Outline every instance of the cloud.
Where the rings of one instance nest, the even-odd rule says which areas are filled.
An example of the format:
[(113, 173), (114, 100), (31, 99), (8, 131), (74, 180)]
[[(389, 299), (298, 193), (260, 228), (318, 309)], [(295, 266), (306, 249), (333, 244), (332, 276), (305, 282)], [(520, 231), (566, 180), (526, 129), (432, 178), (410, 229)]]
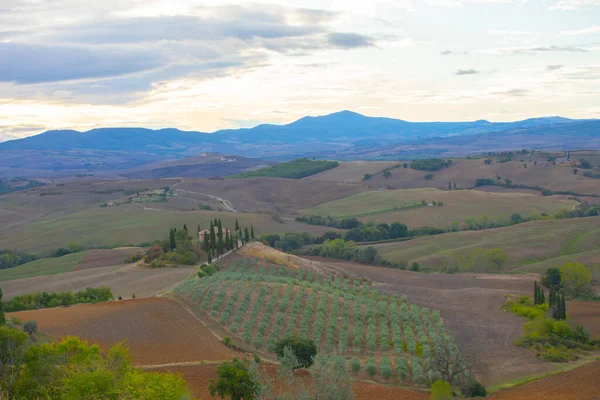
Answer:
[(565, 65), (559, 64), (555, 65), (548, 65), (546, 68), (546, 70), (550, 71), (554, 71), (559, 70), (565, 67), (563, 66)]
[(551, 45), (547, 46), (519, 47), (496, 48), (478, 51), (481, 54), (504, 55), (514, 55), (533, 54), (537, 52), (588, 52), (588, 50), (582, 47), (568, 45), (564, 46)]
[(600, 24), (599, 26), (595, 26), (583, 29), (576, 30), (562, 31), (558, 34), (561, 36), (585, 35), (588, 34), (600, 33)]
[(462, 75), (473, 75), (478, 74), (481, 72), (474, 69), (470, 69), (462, 70), (464, 69), (459, 69), (453, 74), (461, 76)]
[(495, 91), (490, 93), (493, 95), (498, 95), (506, 97), (522, 97), (528, 95), (530, 92), (530, 90), (521, 88), (516, 88), (518, 89), (512, 89), (504, 91)]
[(369, 47), (374, 46), (374, 39), (368, 36), (363, 35), (354, 33), (330, 33), (328, 36), (328, 43), (335, 47), (347, 49), (357, 48), (364, 47)]
[(569, 11), (574, 10), (578, 10), (583, 8), (596, 6), (600, 6), (600, 0), (559, 0), (550, 7), (550, 10)]
[(161, 65), (160, 54), (153, 54), (142, 50), (130, 48), (93, 48), (77, 46), (57, 46), (38, 44), (3, 42), (0, 46), (0, 57), (3, 61), (0, 65), (0, 81), (22, 83), (26, 84), (56, 81), (117, 76), (153, 69)]
[(445, 56), (454, 55), (466, 55), (469, 53), (465, 51), (463, 52), (459, 52), (448, 50), (443, 50), (445, 51), (441, 51), (440, 54)]

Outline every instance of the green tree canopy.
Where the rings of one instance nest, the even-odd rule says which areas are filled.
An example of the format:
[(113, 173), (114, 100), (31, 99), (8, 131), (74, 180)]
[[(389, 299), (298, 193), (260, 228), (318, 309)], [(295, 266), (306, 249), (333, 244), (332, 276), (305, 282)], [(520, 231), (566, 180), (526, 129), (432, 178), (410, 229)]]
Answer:
[(293, 336), (282, 339), (275, 345), (275, 352), (279, 357), (283, 357), (285, 348), (290, 348), (298, 360), (300, 369), (309, 367), (313, 364), (313, 360), (317, 353), (317, 349), (316, 345), (312, 340), (299, 338), (300, 337)]
[(591, 270), (581, 263), (575, 262), (576, 263), (571, 262), (564, 265), (560, 270), (561, 280), (565, 294), (572, 296), (577, 296), (589, 292), (592, 279), (592, 274)]
[(437, 380), (432, 384), (431, 389), (431, 400), (453, 400), (453, 393), (452, 386), (447, 381)]
[(250, 373), (247, 364), (236, 358), (229, 362), (223, 362), (217, 369), (218, 379), (210, 381), (209, 385), (209, 389), (212, 396), (218, 395), (222, 400), (228, 396), (233, 400), (250, 400), (255, 398), (260, 389), (259, 384)]
[(509, 257), (508, 253), (502, 249), (498, 248), (492, 248), (488, 253), (488, 258), (492, 264), (496, 267), (498, 273), (503, 268)]

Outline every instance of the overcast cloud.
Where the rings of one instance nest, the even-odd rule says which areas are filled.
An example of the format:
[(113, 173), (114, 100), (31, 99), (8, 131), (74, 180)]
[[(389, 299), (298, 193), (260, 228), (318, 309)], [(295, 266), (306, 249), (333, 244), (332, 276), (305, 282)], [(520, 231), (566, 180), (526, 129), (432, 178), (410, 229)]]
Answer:
[(289, 0), (283, 7), (279, 1), (215, 0), (107, 0), (83, 3), (78, 0), (2, 0), (0, 12), (0, 138), (20, 137), (55, 128), (87, 129), (100, 126), (129, 125), (208, 131), (257, 123), (286, 123), (305, 115), (319, 115), (343, 109), (410, 120), (513, 120), (544, 115), (560, 115), (584, 118), (598, 117), (600, 82), (600, 0), (421, 0), (345, 1)]

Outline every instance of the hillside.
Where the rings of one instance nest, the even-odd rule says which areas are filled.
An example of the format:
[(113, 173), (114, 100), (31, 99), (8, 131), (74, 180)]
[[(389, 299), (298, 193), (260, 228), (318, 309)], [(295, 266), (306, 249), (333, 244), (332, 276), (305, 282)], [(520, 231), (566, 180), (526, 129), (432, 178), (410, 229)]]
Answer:
[(317, 174), (318, 173), (338, 167), (339, 163), (335, 161), (320, 161), (303, 158), (278, 164), (274, 166), (246, 172), (231, 176), (231, 178), (271, 177), (298, 179)]

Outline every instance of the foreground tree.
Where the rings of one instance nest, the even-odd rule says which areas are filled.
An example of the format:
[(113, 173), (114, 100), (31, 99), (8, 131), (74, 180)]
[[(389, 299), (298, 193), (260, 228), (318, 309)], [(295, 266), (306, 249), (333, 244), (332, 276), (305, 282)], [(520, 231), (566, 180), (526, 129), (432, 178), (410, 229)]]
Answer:
[(217, 369), (218, 379), (209, 381), (209, 389), (212, 396), (218, 396), (222, 399), (229, 397), (233, 400), (248, 400), (255, 399), (260, 392), (260, 385), (253, 375), (249, 372), (248, 363), (235, 358), (230, 362), (223, 362)]
[(432, 350), (432, 356), (428, 361), (427, 368), (430, 374), (435, 374), (451, 385), (466, 388), (475, 383), (470, 374), (478, 367), (474, 353), (468, 345), (464, 343), (459, 346), (451, 339), (444, 337), (436, 337)]

